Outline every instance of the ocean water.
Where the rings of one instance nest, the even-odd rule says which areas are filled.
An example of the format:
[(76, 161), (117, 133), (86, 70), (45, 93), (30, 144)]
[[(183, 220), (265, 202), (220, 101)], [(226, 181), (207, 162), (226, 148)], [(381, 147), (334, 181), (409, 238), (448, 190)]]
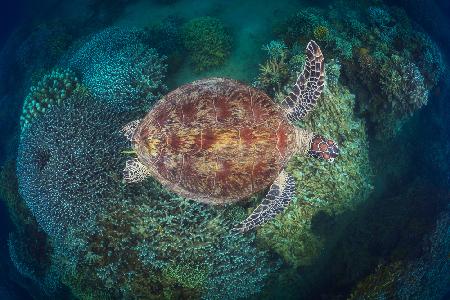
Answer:
[[(0, 33), (0, 299), (450, 299), (450, 75), (450, 4), (445, 0), (281, 1), (122, 0), (34, 1), (2, 1)], [(306, 116), (288, 123), (283, 99), (292, 92), (305, 67), (305, 49), (311, 40), (316, 42), (324, 56), (324, 88)], [(232, 231), (261, 204), (281, 169), (292, 177), (293, 190), (275, 199), (290, 202), (287, 207), (246, 233)], [(145, 154), (138, 154), (121, 130), (127, 123), (144, 117), (150, 112), (163, 112), (147, 130)], [(308, 132), (308, 141), (300, 145), (306, 150), (285, 159), (280, 144), (279, 129), (299, 128), (300, 132)], [(140, 170), (145, 178), (139, 182), (125, 183), (123, 171), (127, 161), (137, 158), (157, 168)], [(308, 150), (316, 150), (313, 135), (338, 146), (340, 155), (330, 162), (328, 148), (314, 158)], [(215, 80), (206, 91), (190, 83), (214, 77), (230, 78), (240, 82)], [(208, 107), (211, 97), (224, 104)], [(245, 115), (247, 102), (251, 101), (252, 114)], [(158, 160), (144, 160), (145, 156), (160, 155)], [(304, 89), (314, 94), (314, 83)], [(283, 119), (287, 125), (271, 128)], [(292, 138), (286, 149), (294, 149)]]

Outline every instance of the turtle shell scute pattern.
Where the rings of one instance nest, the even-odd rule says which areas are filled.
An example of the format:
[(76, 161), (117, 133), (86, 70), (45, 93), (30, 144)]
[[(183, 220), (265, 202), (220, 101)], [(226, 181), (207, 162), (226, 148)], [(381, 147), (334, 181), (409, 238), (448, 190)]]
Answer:
[(280, 108), (263, 92), (233, 80), (221, 78), (210, 78), (182, 86), (166, 95), (147, 115), (139, 125), (133, 136), (134, 145), (140, 161), (149, 168), (151, 174), (165, 186), (184, 197), (202, 202), (216, 204), (231, 203), (245, 198), (271, 185), (294, 152), (295, 131)]

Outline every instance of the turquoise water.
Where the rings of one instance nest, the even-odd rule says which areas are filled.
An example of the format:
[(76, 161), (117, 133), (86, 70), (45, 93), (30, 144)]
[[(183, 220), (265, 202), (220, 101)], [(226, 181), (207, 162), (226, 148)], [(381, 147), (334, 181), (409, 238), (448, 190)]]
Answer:
[[(4, 5), (0, 42), (0, 227), (0, 299), (449, 299), (450, 205), (450, 122), (448, 59), (450, 52), (450, 6), (444, 1), (199, 1), (194, 0), (114, 1), (47, 1), (38, 4), (28, 0)], [(335, 142), (341, 153), (332, 163), (300, 153), (281, 166), (294, 179), (295, 189), (287, 208), (261, 226), (237, 235), (231, 230), (250, 215), (263, 200), (271, 184), (262, 185), (252, 197), (224, 205), (214, 205), (183, 198), (158, 176), (149, 176), (140, 182), (127, 184), (122, 179), (126, 161), (136, 156), (120, 129), (126, 124), (169, 104), (164, 96), (185, 84), (212, 77), (232, 78), (267, 95), (282, 110), (282, 100), (290, 93), (305, 64), (305, 48), (310, 40), (316, 41), (324, 55), (325, 87), (312, 111), (292, 125)], [(237, 180), (222, 175), (244, 166), (251, 155), (255, 165), (272, 152), (257, 152), (257, 138), (243, 136), (249, 148), (236, 147), (212, 159), (216, 152), (188, 152), (180, 162), (177, 157), (191, 137), (181, 128), (165, 125), (149, 141), (148, 151), (158, 151), (160, 135), (171, 132), (165, 143), (172, 147), (163, 160), (196, 194), (209, 184), (207, 173), (233, 187), (254, 188), (255, 180), (269, 178), (268, 174), (255, 176), (250, 187), (244, 184), (245, 176)], [(245, 118), (234, 122), (231, 129), (240, 133), (260, 125)], [(217, 122), (197, 121), (192, 130), (217, 128), (221, 116), (215, 112)], [(230, 142), (227, 137), (216, 135), (210, 143), (217, 149)], [(208, 112), (208, 108), (193, 108), (197, 113)], [(260, 124), (276, 118), (270, 114)], [(182, 95), (195, 100), (191, 91)], [(185, 164), (193, 171), (185, 176)], [(193, 111), (183, 109), (183, 117)], [(303, 145), (313, 151), (313, 143)], [(207, 190), (209, 196), (219, 192)]]

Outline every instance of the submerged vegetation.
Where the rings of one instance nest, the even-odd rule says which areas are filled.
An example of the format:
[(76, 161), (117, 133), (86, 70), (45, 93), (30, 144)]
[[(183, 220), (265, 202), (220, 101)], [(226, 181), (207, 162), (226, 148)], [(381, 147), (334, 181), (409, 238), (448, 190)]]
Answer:
[[(333, 163), (300, 156), (294, 158), (287, 167), (297, 182), (295, 196), (287, 210), (254, 232), (232, 235), (231, 228), (246, 217), (260, 203), (263, 192), (246, 202), (222, 207), (211, 206), (182, 198), (164, 189), (153, 178), (134, 185), (124, 185), (122, 173), (129, 145), (120, 130), (126, 123), (142, 117), (167, 91), (173, 76), (185, 72), (201, 75), (228, 67), (237, 48), (235, 29), (224, 16), (213, 17), (219, 5), (203, 16), (195, 14), (166, 16), (158, 22), (145, 23), (147, 28), (132, 28), (110, 24), (125, 6), (124, 2), (111, 7), (94, 0), (90, 8), (94, 16), (104, 18), (104, 22), (96, 23), (86, 16), (81, 31), (68, 26), (43, 25), (21, 37), (12, 69), (20, 70), (16, 93), (3, 94), (4, 88), (0, 82), (0, 99), (22, 99), (22, 112), (18, 111), (16, 140), (19, 145), (15, 159), (5, 162), (0, 170), (0, 197), (8, 210), (14, 227), (7, 243), (12, 263), (19, 273), (31, 283), (33, 293), (57, 298), (96, 299), (210, 299), (273, 298), (280, 286), (315, 291), (308, 283), (331, 276), (341, 277), (331, 284), (337, 289), (318, 292), (324, 297), (359, 299), (386, 298), (425, 298), (444, 294), (448, 280), (449, 209), (443, 211), (449, 177), (426, 181), (415, 175), (420, 167), (404, 165), (423, 163), (409, 149), (418, 145), (427, 151), (423, 160), (432, 163), (440, 178), (446, 176), (449, 149), (448, 142), (421, 140), (404, 131), (405, 125), (427, 105), (445, 70), (444, 59), (435, 42), (400, 9), (383, 5), (379, 0), (355, 8), (344, 7), (339, 0), (329, 8), (301, 7), (290, 17), (271, 20), (274, 29), (273, 40), (261, 40), (251, 35), (248, 43), (256, 43), (265, 60), (254, 63), (259, 72), (252, 84), (267, 93), (278, 103), (291, 91), (305, 61), (304, 47), (311, 38), (321, 46), (325, 57), (326, 86), (315, 110), (296, 125), (335, 140), (341, 152)], [(443, 133), (443, 120), (436, 117), (433, 126)], [(382, 189), (391, 185), (390, 180), (401, 187), (388, 193)], [(157, 5), (176, 4), (183, 1), (158, 1)], [(11, 82), (1, 69), (0, 76), (6, 84)], [(381, 236), (372, 241), (372, 233)]]

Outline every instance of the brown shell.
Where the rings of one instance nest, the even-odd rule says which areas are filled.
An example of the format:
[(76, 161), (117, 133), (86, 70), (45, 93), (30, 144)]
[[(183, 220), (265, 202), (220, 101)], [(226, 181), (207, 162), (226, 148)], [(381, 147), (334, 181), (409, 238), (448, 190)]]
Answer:
[(295, 141), (295, 131), (293, 126), (289, 123), (281, 109), (263, 92), (233, 80), (221, 78), (210, 78), (184, 85), (166, 95), (147, 115), (139, 125), (133, 136), (134, 144), (140, 161), (149, 168), (153, 176), (167, 188), (184, 197), (202, 202), (217, 204), (234, 202), (248, 197), (254, 193), (263, 190), (271, 184), (294, 153)]

